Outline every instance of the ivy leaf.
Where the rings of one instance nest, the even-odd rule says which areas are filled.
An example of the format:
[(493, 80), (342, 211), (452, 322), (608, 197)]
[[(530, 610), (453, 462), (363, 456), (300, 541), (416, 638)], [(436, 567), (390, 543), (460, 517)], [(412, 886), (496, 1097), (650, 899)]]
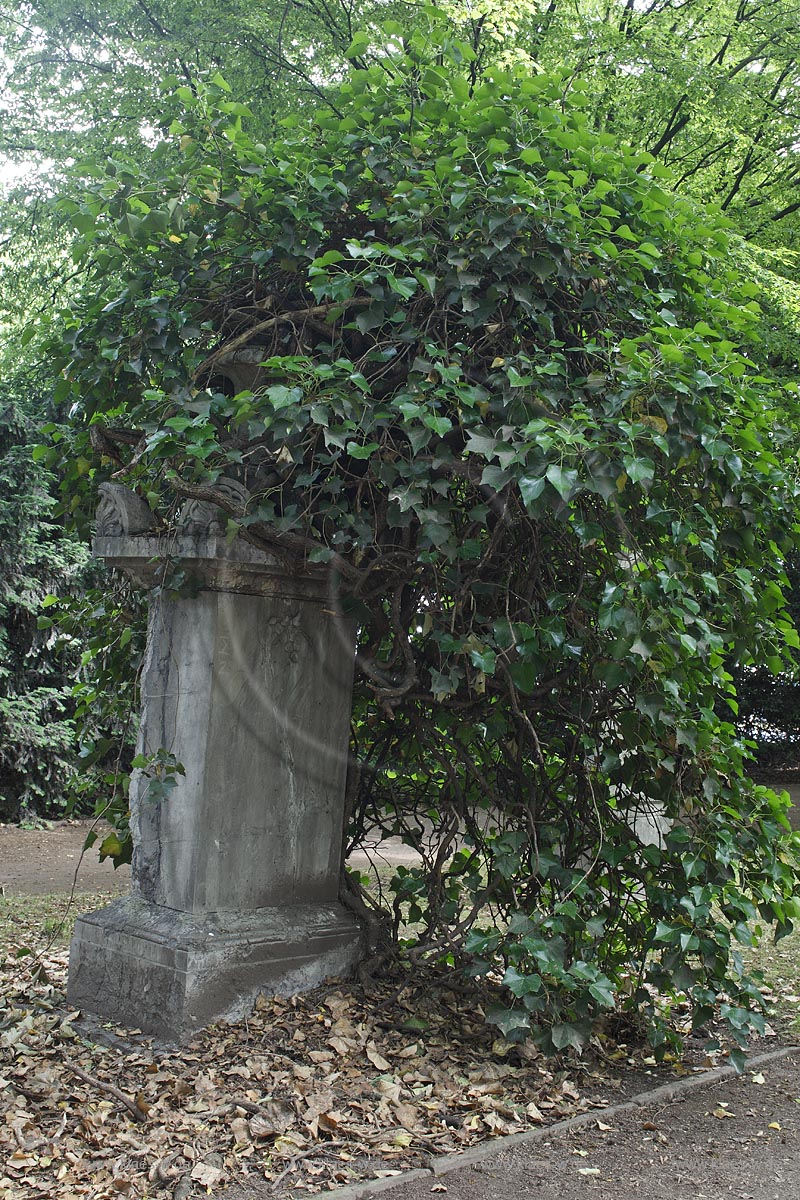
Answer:
[(494, 454), (498, 443), (495, 437), (469, 432), (466, 448), (468, 452), (482, 455), (488, 458)]
[(631, 481), (635, 483), (651, 483), (655, 474), (655, 464), (652, 459), (646, 458), (636, 458), (629, 456), (625, 456), (623, 460), (626, 474)]
[(535, 506), (535, 502), (542, 494), (546, 486), (547, 480), (545, 477), (538, 478), (522, 477), (519, 481), (519, 487), (523, 502), (528, 510), (533, 510)]
[(556, 464), (551, 464), (546, 471), (546, 477), (564, 501), (568, 500), (578, 482), (578, 473), (574, 469), (566, 468)]
[(580, 1052), (586, 1043), (587, 1038), (584, 1032), (575, 1025), (566, 1022), (553, 1025), (550, 1034), (553, 1045), (557, 1050), (562, 1050), (571, 1045), (576, 1051)]
[(528, 1030), (530, 1023), (530, 1017), (528, 1013), (519, 1009), (509, 1008), (499, 1005), (492, 1005), (487, 1010), (487, 1021), (498, 1028), (505, 1038), (512, 1038), (523, 1033)]
[(378, 442), (372, 442), (361, 444), (349, 440), (346, 444), (346, 451), (352, 458), (360, 460), (368, 459), (380, 448)]

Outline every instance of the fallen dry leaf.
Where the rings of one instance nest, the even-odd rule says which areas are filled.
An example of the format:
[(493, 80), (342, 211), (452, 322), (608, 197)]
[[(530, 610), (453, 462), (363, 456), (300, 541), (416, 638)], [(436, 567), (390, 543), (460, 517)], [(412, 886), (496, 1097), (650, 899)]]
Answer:
[[(471, 1003), (422, 975), (411, 984), (389, 977), (369, 987), (339, 984), (297, 997), (261, 997), (246, 1021), (210, 1027), (175, 1054), (155, 1049), (147, 1037), (117, 1030), (117, 1047), (93, 1046), (63, 997), (67, 950), (46, 952), (48, 983), (26, 976), (15, 985), (0, 976), (4, 1058), (0, 1094), (0, 1177), (14, 1196), (24, 1176), (29, 1193), (63, 1200), (108, 1200), (115, 1195), (137, 1200), (188, 1200), (233, 1181), (252, 1191), (259, 1181), (278, 1200), (290, 1195), (317, 1194), (366, 1178), (387, 1177), (495, 1136), (521, 1131), (594, 1106), (592, 1091), (620, 1084), (599, 1070), (597, 1058), (570, 1064), (570, 1078), (559, 1084), (534, 1043), (512, 1044), (494, 1037), (481, 1018), (489, 1001)], [(125, 1080), (125, 1091), (148, 1108), (148, 1123), (136, 1125), (118, 1103), (67, 1072), (69, 1062), (83, 1063), (90, 1077), (107, 1084)]]
[(256, 1139), (266, 1138), (283, 1134), (296, 1120), (296, 1111), (289, 1102), (271, 1099), (263, 1101), (259, 1106), (259, 1111), (249, 1120), (249, 1131), (252, 1137)]
[(374, 1042), (369, 1042), (366, 1047), (366, 1055), (370, 1062), (381, 1072), (387, 1072), (391, 1071), (391, 1065), (379, 1051)]
[(248, 1143), (250, 1139), (249, 1122), (243, 1118), (234, 1118), (230, 1123), (230, 1130), (233, 1135), (235, 1144), (239, 1145)]
[(405, 1129), (410, 1130), (414, 1129), (420, 1122), (420, 1110), (413, 1105), (399, 1100), (394, 1106), (394, 1112), (399, 1122)]
[(342, 1126), (347, 1124), (345, 1119), (341, 1113), (334, 1111), (327, 1111), (319, 1114), (318, 1121), (320, 1127), (329, 1132), (338, 1132)]
[(201, 1161), (194, 1166), (191, 1172), (190, 1178), (208, 1188), (212, 1188), (223, 1178), (224, 1172), (220, 1169), (212, 1165)]
[(338, 1055), (345, 1057), (351, 1054), (357, 1048), (357, 1044), (354, 1040), (344, 1037), (333, 1037), (328, 1040), (328, 1045), (332, 1047)]

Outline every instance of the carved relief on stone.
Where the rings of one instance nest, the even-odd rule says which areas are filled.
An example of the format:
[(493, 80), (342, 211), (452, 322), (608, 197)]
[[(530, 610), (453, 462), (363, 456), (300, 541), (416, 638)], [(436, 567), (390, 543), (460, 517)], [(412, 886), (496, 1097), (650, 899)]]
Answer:
[(108, 482), (99, 484), (99, 502), (96, 517), (96, 532), (98, 537), (130, 536), (146, 534), (152, 531), (155, 525), (153, 514), (144, 500), (124, 485)]
[[(182, 507), (179, 518), (179, 529), (181, 534), (192, 536), (220, 535), (225, 533), (228, 519), (227, 513), (216, 504), (203, 500), (190, 500)], [(213, 484), (213, 490), (230, 501), (234, 507), (244, 510), (250, 498), (250, 493), (242, 484), (235, 480), (223, 478)]]
[(278, 644), (283, 645), (286, 656), (293, 665), (299, 661), (305, 645), (313, 651), (313, 645), (302, 627), (300, 607), (296, 607), (292, 612), (288, 608), (284, 611), (275, 610), (269, 618), (267, 624), (271, 634)]

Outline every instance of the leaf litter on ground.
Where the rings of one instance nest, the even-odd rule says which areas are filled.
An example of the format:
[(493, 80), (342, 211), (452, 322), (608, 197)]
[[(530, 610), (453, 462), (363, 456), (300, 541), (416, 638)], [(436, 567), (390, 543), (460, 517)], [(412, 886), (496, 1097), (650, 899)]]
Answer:
[(532, 1041), (510, 1045), (486, 1024), (480, 989), (468, 996), (449, 987), (445, 978), (396, 973), (368, 986), (334, 981), (297, 997), (260, 997), (248, 1017), (207, 1028), (182, 1048), (161, 1046), (137, 1031), (96, 1024), (68, 1007), (65, 996), (67, 951), (51, 947), (37, 957), (19, 962), (12, 951), (3, 966), (0, 990), (0, 1145), (6, 1160), (0, 1171), (0, 1197), (4, 1200), (108, 1200), (121, 1197), (186, 1200), (257, 1180), (276, 1196), (323, 1191), (362, 1179), (387, 1177), (486, 1140), (546, 1124), (608, 1103), (621, 1080), (613, 1075), (619, 1061), (637, 1063), (625, 1046), (597, 1041), (584, 1058), (545, 1059)]

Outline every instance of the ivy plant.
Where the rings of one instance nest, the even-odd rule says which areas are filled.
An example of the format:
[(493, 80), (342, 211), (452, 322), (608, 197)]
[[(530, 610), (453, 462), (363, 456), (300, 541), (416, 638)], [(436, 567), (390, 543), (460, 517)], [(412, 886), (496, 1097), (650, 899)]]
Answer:
[[(99, 481), (120, 478), (146, 498), (166, 531), (186, 497), (211, 499), (228, 515), (229, 531), (279, 556), (288, 568), (326, 568), (359, 629), (350, 798), (352, 841), (375, 825), (400, 833), (421, 852), (421, 865), (397, 871), (383, 926), (403, 939), (407, 917), (417, 930), (404, 952), (502, 983), (494, 1019), (509, 1038), (532, 1029), (549, 1049), (583, 1044), (595, 1019), (618, 1006), (644, 1014), (655, 1046), (664, 1049), (670, 1003), (687, 1002), (700, 1028), (716, 1005), (739, 1041), (758, 1018), (759, 997), (736, 949), (768, 925), (790, 930), (797, 866), (786, 801), (747, 780), (747, 747), (736, 734), (733, 669), (755, 662), (781, 673), (800, 642), (785, 610), (783, 560), (797, 543), (796, 484), (782, 451), (782, 417), (796, 401), (792, 390), (760, 374), (744, 351), (758, 322), (757, 288), (731, 268), (726, 227), (668, 191), (656, 162), (592, 131), (581, 80), (474, 65), (474, 50), (443, 27), (411, 35), (387, 25), (375, 66), (354, 67), (326, 111), (285, 124), (269, 148), (247, 135), (247, 113), (220, 75), (195, 88), (165, 81), (162, 138), (144, 169), (121, 155), (84, 164), (85, 196), (66, 205), (78, 235), (73, 255), (87, 273), (80, 303), (60, 315), (61, 397), (75, 412), (75, 438), (52, 448), (76, 522), (88, 524)], [(237, 354), (261, 365), (251, 390), (225, 387), (224, 364)], [(251, 499), (239, 505), (223, 479), (242, 482)], [(375, 46), (375, 34), (354, 39), (352, 58)]]

